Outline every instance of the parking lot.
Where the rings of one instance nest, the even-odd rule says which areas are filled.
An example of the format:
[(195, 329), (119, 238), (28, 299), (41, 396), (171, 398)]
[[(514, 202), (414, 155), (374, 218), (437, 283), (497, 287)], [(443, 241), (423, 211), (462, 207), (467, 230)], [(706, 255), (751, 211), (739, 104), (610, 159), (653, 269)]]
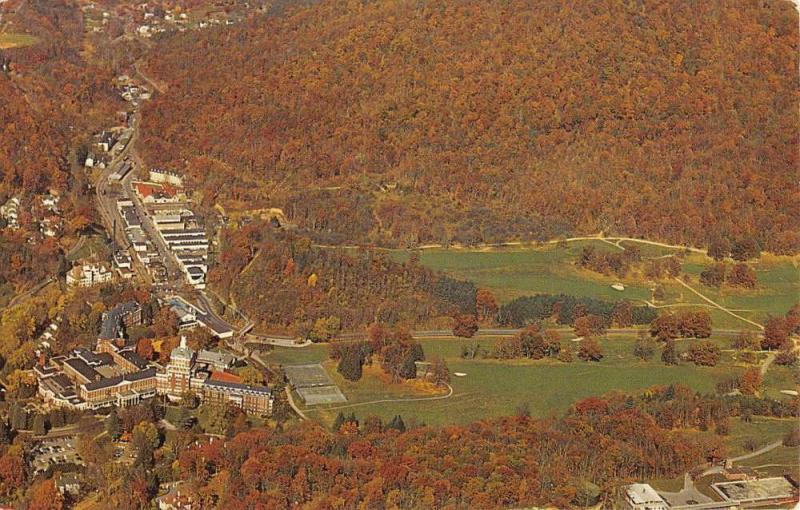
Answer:
[(43, 472), (52, 467), (57, 465), (66, 464), (84, 465), (83, 460), (75, 449), (76, 436), (69, 436), (61, 438), (45, 440), (37, 444), (32, 450), (33, 459), (31, 464), (35, 472)]

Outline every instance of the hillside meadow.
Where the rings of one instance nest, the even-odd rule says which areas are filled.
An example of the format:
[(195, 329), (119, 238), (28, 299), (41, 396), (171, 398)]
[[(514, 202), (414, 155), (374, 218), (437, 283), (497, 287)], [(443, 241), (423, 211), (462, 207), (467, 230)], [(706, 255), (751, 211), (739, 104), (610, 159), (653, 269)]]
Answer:
[[(658, 282), (664, 289), (664, 300), (653, 301), (653, 290), (657, 282), (649, 281), (634, 271), (624, 278), (597, 273), (577, 267), (575, 263), (582, 249), (587, 246), (608, 251), (622, 249), (609, 243), (600, 240), (518, 247), (467, 249), (429, 249), (418, 251), (421, 263), (429, 268), (443, 272), (453, 277), (474, 282), (478, 287), (490, 289), (502, 304), (517, 297), (535, 294), (566, 294), (614, 301), (626, 299), (640, 304), (648, 300), (665, 309), (687, 306), (708, 308), (716, 327), (726, 329), (756, 329), (752, 325), (714, 307), (675, 281), (667, 278)], [(699, 273), (714, 261), (699, 253), (684, 253), (682, 271), (690, 277), (690, 286), (710, 299), (752, 321), (762, 323), (769, 315), (783, 315), (799, 299), (800, 275), (794, 257), (764, 255), (757, 261), (752, 263), (758, 278), (757, 288), (752, 290), (735, 289), (725, 286), (717, 290), (698, 282)], [(664, 257), (677, 253), (678, 249), (664, 248), (641, 243), (621, 242), (620, 246), (635, 245), (640, 249), (643, 259)], [(406, 260), (412, 252), (405, 250), (392, 250), (392, 256), (398, 260)], [(615, 283), (622, 283), (626, 288), (618, 292), (610, 286)]]

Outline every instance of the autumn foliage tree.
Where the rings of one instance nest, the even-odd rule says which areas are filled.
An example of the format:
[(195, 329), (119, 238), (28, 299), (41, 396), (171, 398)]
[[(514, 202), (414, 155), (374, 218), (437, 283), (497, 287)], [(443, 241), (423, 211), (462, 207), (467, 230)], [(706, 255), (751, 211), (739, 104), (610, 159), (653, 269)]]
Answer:
[(785, 318), (775, 316), (768, 319), (764, 327), (763, 336), (761, 343), (762, 348), (766, 350), (777, 350), (786, 346), (789, 340), (789, 324)]
[(763, 380), (760, 368), (756, 367), (751, 367), (744, 371), (739, 378), (739, 390), (746, 395), (756, 395), (760, 390)]
[(719, 360), (721, 353), (719, 346), (710, 341), (700, 341), (692, 343), (687, 351), (687, 358), (696, 365), (709, 366), (715, 366)]
[(752, 289), (756, 287), (757, 283), (757, 279), (756, 272), (751, 267), (744, 263), (739, 263), (734, 265), (730, 273), (727, 278), (727, 281), (730, 286)]
[(453, 318), (454, 324), (452, 330), (454, 336), (468, 338), (473, 337), (478, 330), (479, 326), (477, 319), (473, 314), (458, 314)]
[(476, 310), (479, 321), (492, 321), (498, 310), (498, 306), (497, 301), (493, 293), (487, 289), (478, 289), (476, 293)]
[(585, 337), (581, 340), (579, 349), (577, 354), (578, 358), (584, 361), (600, 361), (603, 357), (602, 350), (597, 340), (593, 337), (589, 336), (590, 337)]

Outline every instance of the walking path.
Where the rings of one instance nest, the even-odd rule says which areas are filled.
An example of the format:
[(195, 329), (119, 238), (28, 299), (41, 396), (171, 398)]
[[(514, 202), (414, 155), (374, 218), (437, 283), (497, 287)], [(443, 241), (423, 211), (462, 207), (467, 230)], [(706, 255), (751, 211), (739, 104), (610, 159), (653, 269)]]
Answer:
[(722, 311), (738, 319), (753, 325), (764, 331), (764, 326), (739, 315), (731, 310), (712, 300), (690, 286), (678, 277), (673, 277), (673, 279), (705, 301)]

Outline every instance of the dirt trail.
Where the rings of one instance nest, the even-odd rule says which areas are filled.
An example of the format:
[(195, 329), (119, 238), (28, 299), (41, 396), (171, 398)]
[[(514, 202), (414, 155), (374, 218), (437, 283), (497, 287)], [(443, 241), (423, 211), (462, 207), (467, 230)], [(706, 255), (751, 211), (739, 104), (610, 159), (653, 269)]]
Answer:
[(673, 279), (693, 293), (718, 309), (734, 317), (757, 327), (762, 330), (764, 330), (764, 326), (739, 315), (733, 311), (712, 300), (690, 286), (678, 277), (673, 277)]

